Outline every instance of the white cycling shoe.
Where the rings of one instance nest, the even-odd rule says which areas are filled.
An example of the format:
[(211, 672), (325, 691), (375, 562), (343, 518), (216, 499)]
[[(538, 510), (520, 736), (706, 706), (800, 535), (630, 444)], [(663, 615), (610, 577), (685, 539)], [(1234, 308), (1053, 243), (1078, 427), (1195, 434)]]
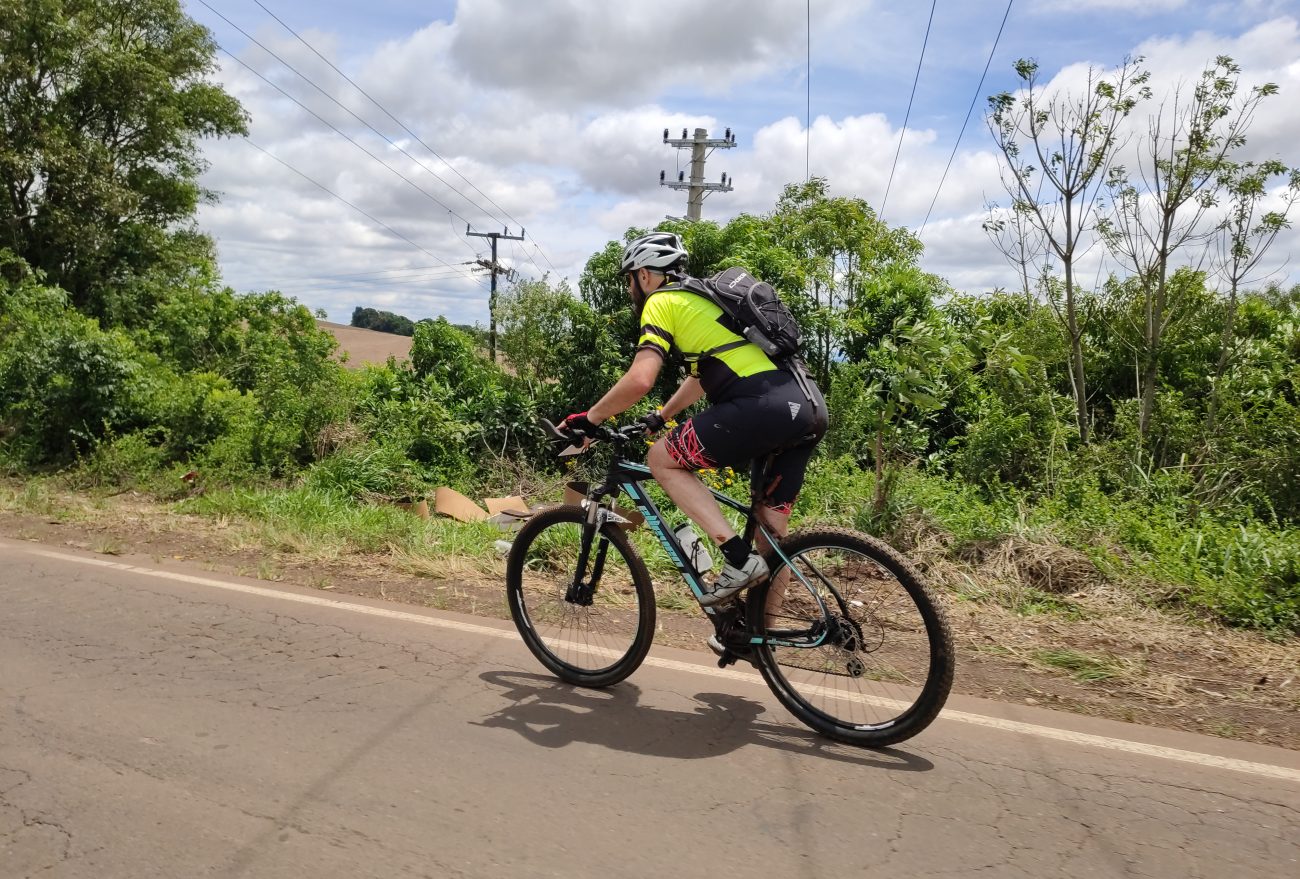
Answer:
[(723, 568), (718, 578), (700, 599), (700, 604), (705, 607), (712, 607), (727, 602), (742, 590), (767, 577), (769, 573), (769, 567), (763, 558), (756, 553), (751, 553), (742, 568), (737, 568), (728, 563)]

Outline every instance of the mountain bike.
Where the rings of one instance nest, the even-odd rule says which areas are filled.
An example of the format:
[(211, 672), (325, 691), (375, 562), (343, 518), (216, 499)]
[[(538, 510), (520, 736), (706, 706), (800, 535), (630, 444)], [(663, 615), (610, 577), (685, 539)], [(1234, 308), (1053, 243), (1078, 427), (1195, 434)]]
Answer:
[[(913, 737), (931, 723), (945, 703), (954, 675), (953, 645), (945, 616), (917, 569), (895, 550), (871, 536), (839, 527), (808, 527), (776, 541), (747, 504), (711, 488), (718, 501), (744, 518), (743, 536), (751, 546), (759, 533), (767, 539), (770, 575), (728, 605), (703, 608), (725, 650), (718, 663), (722, 668), (744, 658), (754, 663), (781, 704), (809, 727), (833, 739), (860, 746), (882, 747)], [(656, 601), (649, 571), (624, 529), (632, 523), (612, 502), (621, 493), (629, 498), (697, 600), (703, 594), (702, 573), (641, 483), (653, 479), (648, 467), (632, 458), (645, 447), (645, 426), (607, 427), (582, 448), (545, 420), (541, 424), (554, 441), (570, 444), (560, 455), (590, 454), (601, 448), (612, 450), (604, 480), (592, 486), (581, 503), (551, 506), (534, 513), (517, 532), (508, 554), (506, 580), (509, 609), (520, 635), (534, 656), (562, 681), (582, 687), (608, 687), (629, 677), (647, 656), (655, 633)]]

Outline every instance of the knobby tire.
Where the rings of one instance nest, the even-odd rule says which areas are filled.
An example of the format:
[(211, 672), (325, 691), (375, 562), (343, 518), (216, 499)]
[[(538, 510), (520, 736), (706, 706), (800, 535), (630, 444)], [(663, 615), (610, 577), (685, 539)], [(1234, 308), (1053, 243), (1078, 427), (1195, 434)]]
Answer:
[[(808, 649), (755, 647), (761, 673), (778, 700), (802, 722), (832, 739), (860, 746), (883, 747), (908, 739), (925, 729), (942, 709), (953, 683), (954, 653), (950, 631), (941, 605), (932, 597), (922, 575), (907, 559), (879, 540), (849, 529), (818, 527), (790, 535), (781, 544), (782, 552), (799, 568), (801, 559), (812, 559), (815, 550), (829, 553), (828, 558), (846, 558), (848, 552), (874, 563), (878, 569), (862, 564), (844, 565), (855, 569), (843, 583), (827, 578), (840, 593), (860, 589), (867, 598), (860, 607), (851, 607), (859, 642), (848, 649), (825, 647)], [(767, 633), (766, 605), (773, 582), (771, 578), (753, 589), (747, 604), (751, 633)], [(910, 629), (915, 633), (909, 643), (906, 634), (897, 639), (910, 644), (911, 675), (891, 669), (891, 657), (908, 651), (889, 642), (890, 636)], [(874, 579), (882, 596), (887, 589), (899, 596), (892, 601), (901, 608), (896, 621), (880, 599), (873, 611), (869, 581)], [(819, 707), (802, 689), (815, 694), (836, 696), (835, 710)], [(806, 596), (808, 591), (792, 576), (785, 592), (787, 603), (798, 589)], [(772, 553), (767, 557), (774, 577), (785, 565)], [(835, 603), (827, 597), (828, 609), (836, 611)], [(825, 658), (820, 666), (809, 655)]]
[[(581, 506), (563, 505), (536, 513), (523, 525), (510, 545), (506, 578), (508, 603), (512, 619), (529, 650), (549, 670), (566, 683), (591, 688), (607, 687), (625, 679), (639, 667), (650, 649), (655, 629), (655, 602), (650, 574), (624, 532), (612, 523), (607, 523), (593, 540), (593, 559), (600, 539), (608, 539), (607, 569), (616, 556), (625, 565), (630, 584), (623, 584), (621, 592), (632, 592), (636, 615), (635, 632), (625, 650), (605, 646), (611, 613), (617, 612), (626, 628), (630, 608), (610, 606), (609, 602), (616, 599), (626, 604), (630, 596), (609, 594), (616, 588), (615, 577), (610, 575), (609, 589), (603, 595), (604, 579), (598, 586), (594, 605), (585, 608), (564, 601), (564, 593), (575, 572), (576, 558), (571, 566), (548, 573), (525, 570), (530, 561), (539, 564), (530, 551), (545, 539), (549, 528), (563, 546), (563, 538), (582, 533), (587, 513)], [(530, 602), (531, 587), (543, 586), (553, 572), (553, 590), (538, 589), (537, 597)], [(540, 616), (546, 612), (564, 617), (563, 621), (549, 625)], [(540, 628), (557, 629), (556, 637), (550, 639)], [(608, 664), (598, 665), (605, 659), (613, 659)], [(588, 561), (588, 575), (593, 564)]]

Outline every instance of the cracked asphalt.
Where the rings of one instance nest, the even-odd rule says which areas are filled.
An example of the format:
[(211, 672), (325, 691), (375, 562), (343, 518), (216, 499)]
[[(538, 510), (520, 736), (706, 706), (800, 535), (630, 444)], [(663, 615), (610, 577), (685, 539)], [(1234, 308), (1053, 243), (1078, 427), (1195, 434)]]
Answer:
[[(708, 876), (758, 872), (791, 877), (1276, 877), (1300, 875), (1300, 786), (1284, 778), (1199, 766), (946, 721), (899, 747), (872, 753), (830, 743), (805, 730), (752, 681), (648, 666), (609, 691), (581, 691), (554, 682), (515, 639), (364, 615), (30, 555), (19, 543), (0, 542), (0, 878), (26, 877), (496, 877)], [(1251, 760), (1295, 767), (1294, 752), (1248, 746)], [(655, 649), (655, 653), (700, 662), (700, 655)], [(1178, 747), (1216, 744), (1183, 734)]]

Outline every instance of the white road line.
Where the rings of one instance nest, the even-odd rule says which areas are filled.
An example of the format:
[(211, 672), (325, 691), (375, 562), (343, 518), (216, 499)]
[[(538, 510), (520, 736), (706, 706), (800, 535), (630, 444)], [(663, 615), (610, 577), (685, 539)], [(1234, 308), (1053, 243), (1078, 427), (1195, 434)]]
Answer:
[[(955, 710), (944, 710), (939, 717), (944, 721), (953, 721), (1073, 744), (1246, 773), (1267, 778), (1300, 783), (1300, 770), (1161, 746), (1060, 729)], [(317, 596), (286, 592), (252, 585), (140, 567), (123, 563), (25, 547), (19, 548), (27, 554), (69, 562), (210, 587), (285, 601), (331, 608), (362, 614), (514, 641), (519, 635), (512, 631)], [(648, 656), (644, 664), (658, 668), (763, 685), (762, 679), (755, 674)]]

